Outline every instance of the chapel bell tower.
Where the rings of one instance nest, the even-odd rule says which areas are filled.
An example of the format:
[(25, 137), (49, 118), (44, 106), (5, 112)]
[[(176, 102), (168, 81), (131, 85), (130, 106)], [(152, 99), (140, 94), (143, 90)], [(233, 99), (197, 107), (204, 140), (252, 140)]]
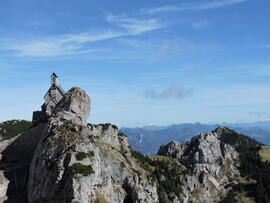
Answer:
[(58, 86), (58, 77), (54, 72), (51, 76), (51, 85), (52, 87), (57, 86)]

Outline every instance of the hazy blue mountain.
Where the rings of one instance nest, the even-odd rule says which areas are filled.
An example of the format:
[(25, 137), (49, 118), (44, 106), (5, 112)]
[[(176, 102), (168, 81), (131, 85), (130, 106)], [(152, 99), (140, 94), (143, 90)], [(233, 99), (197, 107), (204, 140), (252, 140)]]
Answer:
[(257, 140), (262, 143), (270, 145), (270, 122), (264, 122), (244, 123), (230, 124), (232, 123), (212, 124), (191, 123), (177, 124), (167, 126), (147, 126), (140, 128), (125, 128), (119, 129), (128, 136), (129, 142), (133, 149), (137, 150), (145, 154), (150, 155), (156, 154), (158, 149), (161, 144), (165, 144), (171, 141), (175, 141), (182, 142), (186, 141), (192, 137), (206, 131), (211, 131), (221, 125), (230, 127), (239, 133), (247, 135)]
[(239, 127), (240, 128), (252, 128), (256, 127), (266, 130), (270, 130), (270, 121), (256, 121), (258, 122), (242, 123), (237, 123), (231, 124), (233, 123), (225, 123), (225, 122), (220, 125), (226, 126), (229, 126), (235, 128)]
[(244, 128), (238, 127), (233, 127), (234, 130), (242, 134), (248, 135), (249, 136), (257, 140), (258, 141), (268, 145), (270, 145), (270, 129), (267, 129), (269, 128), (264, 129), (261, 127), (247, 127), (249, 128), (242, 127)]
[(165, 144), (173, 140), (181, 142), (185, 141), (198, 134), (202, 132), (214, 130), (219, 125), (206, 125), (198, 123), (193, 124), (188, 124), (172, 125), (164, 129), (160, 130), (153, 130), (154, 128), (149, 129), (141, 128), (123, 128), (119, 130), (127, 135), (129, 140), (130, 145), (135, 149), (145, 154), (151, 155), (156, 153), (161, 144)]
[(169, 127), (170, 127), (170, 125), (166, 126), (162, 126), (148, 125), (150, 126), (146, 126), (142, 127), (142, 129), (147, 130), (163, 130)]

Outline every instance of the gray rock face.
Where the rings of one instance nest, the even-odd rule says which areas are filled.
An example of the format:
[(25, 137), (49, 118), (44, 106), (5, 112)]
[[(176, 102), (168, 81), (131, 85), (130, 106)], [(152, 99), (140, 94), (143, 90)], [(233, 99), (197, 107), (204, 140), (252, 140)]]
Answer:
[(166, 145), (163, 145), (158, 152), (159, 155), (175, 157), (189, 170), (191, 175), (188, 176), (184, 179), (184, 183), (181, 189), (184, 195), (184, 202), (213, 202), (218, 201), (224, 197), (225, 197), (228, 191), (225, 186), (232, 182), (230, 182), (229, 178), (236, 179), (239, 177), (239, 171), (237, 170), (238, 164), (238, 154), (233, 146), (226, 144), (219, 139), (219, 135), (216, 132), (221, 130), (216, 130), (216, 131), (204, 133), (192, 138), (190, 142), (182, 143), (172, 142)]
[(189, 145), (181, 158), (181, 161), (186, 164), (208, 163), (218, 163), (219, 161), (232, 160), (236, 159), (238, 155), (234, 153), (235, 151), (233, 147), (224, 143), (219, 140), (217, 134), (213, 132), (206, 132), (208, 133), (203, 133), (196, 137), (193, 137), (189, 143), (187, 144)]
[(0, 202), (4, 202), (7, 198), (7, 195), (6, 197), (9, 182), (4, 175), (3, 171), (0, 171)]
[(158, 153), (159, 155), (172, 157), (177, 159), (180, 160), (183, 155), (184, 152), (187, 146), (185, 143), (181, 143), (174, 141), (170, 142), (170, 143), (166, 145), (162, 145), (159, 150)]
[(70, 202), (83, 203), (95, 202), (95, 201), (116, 203), (131, 200), (134, 202), (158, 202), (157, 190), (156, 184), (146, 177), (149, 175), (131, 155), (130, 149), (126, 138), (123, 134), (119, 133), (117, 127), (109, 124), (97, 125), (85, 124), (90, 111), (90, 99), (86, 93), (78, 88), (72, 88), (57, 106), (54, 113), (50, 119), (46, 130), (44, 131), (43, 138), (39, 143), (36, 149), (30, 168), (28, 186), (28, 200), (30, 203), (35, 202), (49, 202), (66, 203)]
[[(110, 124), (94, 125), (86, 123), (90, 113), (90, 99), (86, 92), (77, 87), (72, 88), (66, 94), (56, 82), (56, 77), (54, 73), (51, 87), (45, 96), (45, 103), (42, 107), (42, 111), (34, 112), (33, 121), (33, 126), (26, 131), (8, 140), (0, 141), (0, 156), (1, 160), (0, 175), (0, 202), (24, 203), (109, 203), (153, 203), (162, 202), (185, 203), (210, 203), (218, 202), (224, 198), (234, 183), (239, 182), (238, 159), (238, 154), (233, 147), (241, 145), (260, 146), (257, 142), (245, 136), (236, 133), (225, 127), (220, 127), (213, 131), (201, 134), (184, 143), (172, 142), (160, 147), (158, 154), (162, 156), (146, 157), (131, 150), (128, 144), (126, 136), (119, 132), (116, 126)], [(188, 136), (205, 127), (196, 124), (195, 132), (182, 129)], [(140, 133), (138, 141), (140, 145), (144, 143), (144, 133)], [(155, 131), (151, 131), (150, 135), (156, 138)], [(5, 128), (2, 133), (7, 133)]]
[[(222, 199), (230, 188), (230, 184), (239, 179), (239, 173), (237, 169), (239, 161), (238, 155), (232, 144), (252, 143), (252, 139), (235, 139), (233, 132), (226, 128), (219, 128), (214, 131), (201, 134), (184, 143), (172, 142), (161, 147), (158, 154), (163, 156), (144, 157), (130, 150), (126, 136), (119, 132), (116, 126), (109, 124), (95, 125), (87, 124), (87, 119), (90, 113), (90, 98), (81, 88), (72, 88), (57, 105), (47, 123), (42, 123), (15, 137), (0, 144), (0, 151), (10, 165), (12, 161), (12, 170), (4, 172), (9, 176), (10, 182), (0, 175), (0, 202), (7, 198), (5, 194), (9, 190), (8, 202), (26, 202), (26, 193), (29, 203), (80, 203), (99, 202), (122, 203), (126, 202), (147, 203), (165, 202), (184, 203), (192, 202), (205, 203), (217, 202)], [(25, 186), (29, 163), (30, 165), (27, 192)], [(15, 171), (18, 175), (15, 182), (13, 177)], [(10, 189), (20, 187), (17, 193)]]
[(75, 124), (81, 125), (82, 124), (86, 124), (90, 113), (90, 99), (88, 95), (82, 90), (78, 87), (73, 87), (75, 88), (71, 88), (65, 95), (65, 98), (60, 101), (57, 105), (54, 111), (53, 118), (54, 116), (53, 120), (57, 120), (55, 119), (58, 118), (58, 121), (63, 121), (68, 120)]

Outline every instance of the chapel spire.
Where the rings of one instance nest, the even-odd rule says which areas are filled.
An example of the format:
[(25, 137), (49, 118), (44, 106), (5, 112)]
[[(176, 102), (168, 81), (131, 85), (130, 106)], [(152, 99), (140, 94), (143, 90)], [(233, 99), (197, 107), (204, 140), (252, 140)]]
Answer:
[(55, 107), (61, 100), (64, 96), (65, 95), (65, 91), (62, 89), (61, 85), (58, 84), (58, 76), (53, 72), (51, 76), (51, 86), (47, 92), (44, 97), (44, 101), (45, 101), (41, 108), (41, 111), (37, 111), (33, 112), (33, 115), (32, 122), (34, 126), (38, 125), (38, 124), (47, 122), (49, 117), (52, 115)]
[(53, 72), (51, 76), (51, 86), (58, 86), (58, 76)]

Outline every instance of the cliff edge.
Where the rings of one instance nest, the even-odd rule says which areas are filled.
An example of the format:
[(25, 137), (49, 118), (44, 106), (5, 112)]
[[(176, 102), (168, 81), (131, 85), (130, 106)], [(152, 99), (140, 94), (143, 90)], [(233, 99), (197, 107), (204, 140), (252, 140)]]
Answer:
[(140, 167), (136, 159), (132, 158), (126, 136), (118, 132), (117, 127), (111, 124), (97, 125), (85, 124), (90, 112), (90, 98), (84, 91), (79, 88), (72, 88), (56, 107), (53, 114), (49, 119), (48, 124), (36, 149), (31, 165), (28, 186), (28, 200), (30, 203), (35, 202), (66, 202), (76, 202), (85, 203), (98, 201), (109, 202), (158, 202), (158, 198), (156, 189), (155, 182), (148, 178), (149, 173)]

